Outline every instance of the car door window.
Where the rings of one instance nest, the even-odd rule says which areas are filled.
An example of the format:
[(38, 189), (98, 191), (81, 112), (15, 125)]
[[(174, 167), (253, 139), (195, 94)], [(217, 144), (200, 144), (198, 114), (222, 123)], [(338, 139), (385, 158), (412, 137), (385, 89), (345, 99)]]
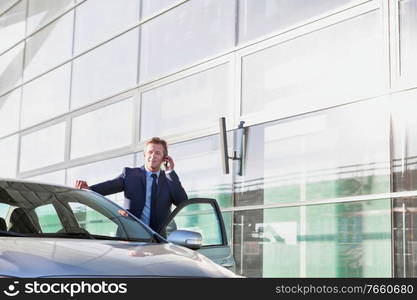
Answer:
[(0, 217), (4, 219), (5, 219), (10, 208), (10, 205), (4, 203), (0, 203)]
[(45, 205), (35, 208), (35, 212), (38, 218), (41, 229), (43, 233), (53, 233), (57, 232), (63, 228), (63, 226), (53, 205), (51, 204), (47, 204), (49, 205)]
[(167, 234), (175, 230), (186, 230), (198, 232), (202, 235), (203, 241), (202, 246), (222, 245), (222, 236), (218, 218), (213, 206), (208, 203), (197, 203), (188, 205), (181, 210), (172, 220), (167, 227)]
[(7, 225), (6, 218), (8, 213), (10, 209), (10, 205), (4, 203), (0, 203), (0, 230), (2, 231), (6, 231), (7, 229)]
[(107, 217), (103, 215), (97, 211), (88, 206), (81, 203), (75, 202), (68, 202), (78, 222), (80, 227), (86, 230), (91, 234), (109, 236), (116, 237), (118, 225)]

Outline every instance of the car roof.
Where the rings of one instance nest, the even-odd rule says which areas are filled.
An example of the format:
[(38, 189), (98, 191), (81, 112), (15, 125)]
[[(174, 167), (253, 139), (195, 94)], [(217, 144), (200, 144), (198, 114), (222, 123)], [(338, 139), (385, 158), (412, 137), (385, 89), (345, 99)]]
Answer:
[(44, 191), (55, 192), (73, 190), (77, 190), (74, 188), (57, 184), (53, 184), (41, 182), (26, 180), (18, 179), (0, 178), (0, 188), (5, 188), (20, 191), (30, 190), (35, 191)]
[(0, 202), (11, 205), (15, 205), (16, 202), (15, 199), (18, 198), (22, 199), (22, 203), (26, 203), (31, 206), (35, 207), (42, 204), (48, 203), (49, 201), (43, 197), (44, 193), (51, 194), (56, 194), (63, 193), (71, 191), (81, 191), (74, 188), (58, 185), (44, 183), (34, 182), (26, 180), (12, 179), (0, 179)]

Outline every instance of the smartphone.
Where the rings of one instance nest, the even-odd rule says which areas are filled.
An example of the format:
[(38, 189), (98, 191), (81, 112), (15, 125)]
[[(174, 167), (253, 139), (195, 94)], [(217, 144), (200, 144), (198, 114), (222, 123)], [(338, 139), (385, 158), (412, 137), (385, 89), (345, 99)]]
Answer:
[(164, 163), (165, 168), (168, 168), (168, 160), (169, 159), (165, 158)]

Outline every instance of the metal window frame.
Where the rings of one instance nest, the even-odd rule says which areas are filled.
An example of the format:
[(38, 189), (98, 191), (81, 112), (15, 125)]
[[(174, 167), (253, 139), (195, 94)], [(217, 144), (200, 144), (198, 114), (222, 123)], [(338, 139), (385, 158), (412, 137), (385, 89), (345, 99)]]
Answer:
[(396, 91), (412, 89), (417, 87), (417, 76), (411, 77), (406, 77), (401, 74), (401, 49), (400, 40), (401, 36), (400, 19), (401, 18), (400, 11), (400, 4), (403, 0), (392, 0), (389, 4), (389, 8), (390, 12), (389, 16), (390, 20), (390, 35), (391, 67), (392, 73), (393, 89)]
[(0, 12), (0, 18), (15, 6), (20, 2), (24, 0), (15, 0), (14, 4), (12, 1), (12, 4), (1, 11)]

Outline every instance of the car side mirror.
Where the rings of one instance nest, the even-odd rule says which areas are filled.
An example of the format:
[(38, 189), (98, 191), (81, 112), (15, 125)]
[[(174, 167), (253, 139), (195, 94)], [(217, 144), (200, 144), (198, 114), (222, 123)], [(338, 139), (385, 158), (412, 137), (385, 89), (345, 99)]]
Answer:
[(196, 250), (202, 247), (202, 236), (200, 233), (192, 231), (184, 230), (175, 230), (169, 234), (167, 240), (172, 243), (189, 248), (189, 249)]

